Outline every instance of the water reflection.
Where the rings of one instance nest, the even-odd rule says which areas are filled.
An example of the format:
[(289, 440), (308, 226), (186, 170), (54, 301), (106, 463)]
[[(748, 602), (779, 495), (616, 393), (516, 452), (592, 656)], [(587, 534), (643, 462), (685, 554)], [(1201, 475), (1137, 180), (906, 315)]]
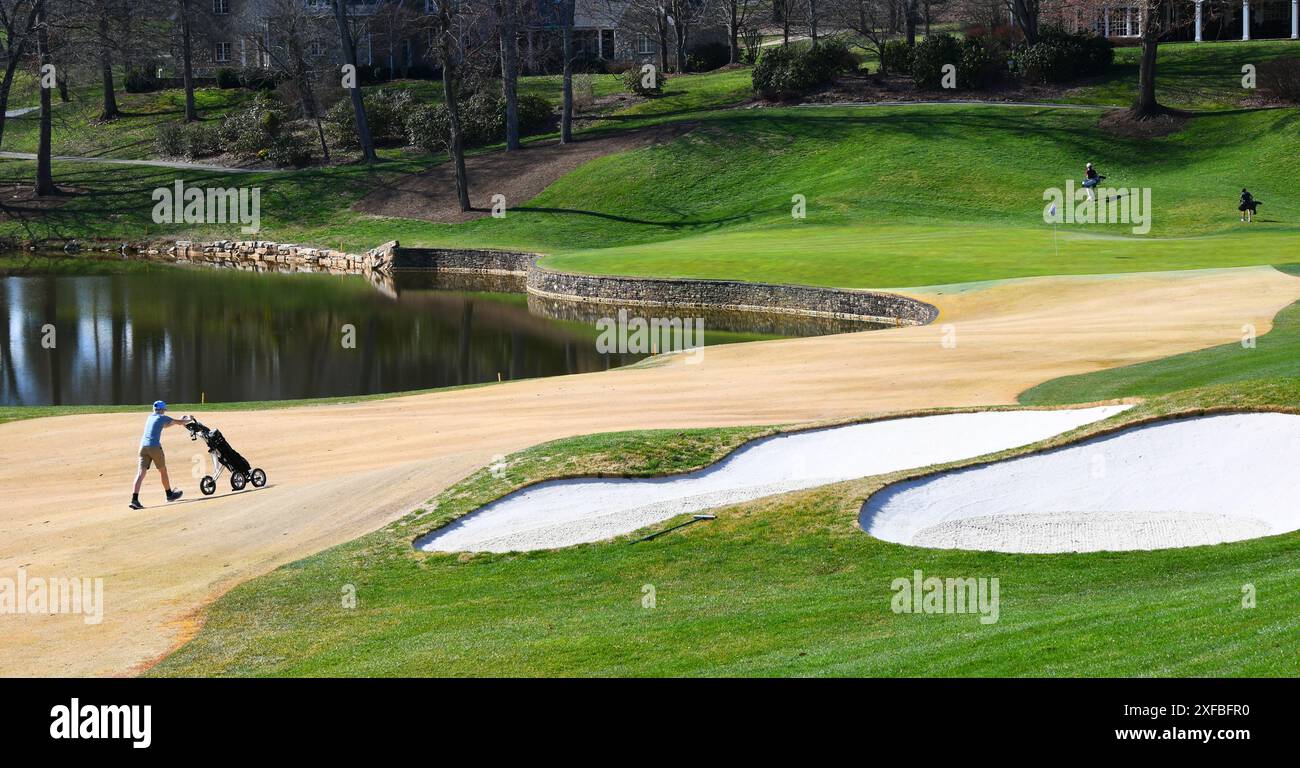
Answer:
[[(362, 278), (321, 275), (251, 274), (233, 271), (156, 268), (143, 273), (85, 276), (28, 275), (0, 278), (0, 405), (139, 403), (161, 398), (176, 402), (261, 400), (378, 393), (599, 370), (632, 362), (637, 356), (597, 354), (592, 330), (582, 325), (559, 323), (532, 315), (523, 296), (412, 291), (395, 300), (378, 293)], [(344, 345), (348, 333), (356, 338), (353, 348)]]
[[(127, 262), (107, 263), (85, 259), (47, 260), (42, 267), (25, 260), (19, 270), (0, 257), (0, 405), (148, 403), (159, 397), (173, 402), (268, 400), (368, 394), (595, 371), (632, 363), (643, 355), (597, 352), (594, 319), (617, 312), (617, 307), (580, 305), (526, 298), (521, 277), (501, 275), (407, 274), (373, 283), (360, 276), (246, 271)], [(704, 317), (708, 344), (864, 329), (871, 326), (847, 321), (813, 321), (789, 316), (708, 312), (694, 309), (634, 308), (633, 313)]]

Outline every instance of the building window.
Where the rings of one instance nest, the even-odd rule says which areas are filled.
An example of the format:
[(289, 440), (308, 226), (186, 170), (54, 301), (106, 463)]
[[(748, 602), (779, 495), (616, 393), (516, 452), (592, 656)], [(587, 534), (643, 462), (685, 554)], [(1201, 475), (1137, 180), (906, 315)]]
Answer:
[(230, 61), (231, 49), (231, 44), (228, 42), (217, 42), (215, 45), (215, 58), (216, 62), (225, 63)]
[(600, 30), (600, 55), (602, 59), (611, 60), (615, 59), (615, 31), (612, 29)]
[(213, 11), (214, 15), (228, 15), (230, 12), (230, 4), (229, 0), (213, 0)]
[(312, 40), (309, 45), (309, 54), (314, 57), (323, 57), (325, 54), (325, 46), (320, 40)]
[(638, 44), (637, 49), (639, 54), (645, 55), (654, 54), (653, 42), (650, 36), (645, 33), (640, 33), (638, 36)]

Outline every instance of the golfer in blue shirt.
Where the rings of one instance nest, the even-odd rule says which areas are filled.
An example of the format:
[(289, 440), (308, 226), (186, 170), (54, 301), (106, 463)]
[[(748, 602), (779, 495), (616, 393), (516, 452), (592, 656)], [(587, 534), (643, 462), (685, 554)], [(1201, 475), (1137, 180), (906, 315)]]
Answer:
[(145, 474), (152, 464), (156, 464), (162, 480), (168, 502), (174, 501), (182, 497), (182, 491), (171, 489), (165, 462), (165, 457), (161, 444), (161, 436), (163, 429), (174, 424), (187, 424), (195, 421), (189, 416), (184, 416), (179, 419), (174, 419), (165, 413), (167, 406), (163, 400), (153, 402), (153, 411), (146, 421), (139, 452), (138, 469), (134, 482), (130, 508), (138, 510), (143, 508), (138, 496)]

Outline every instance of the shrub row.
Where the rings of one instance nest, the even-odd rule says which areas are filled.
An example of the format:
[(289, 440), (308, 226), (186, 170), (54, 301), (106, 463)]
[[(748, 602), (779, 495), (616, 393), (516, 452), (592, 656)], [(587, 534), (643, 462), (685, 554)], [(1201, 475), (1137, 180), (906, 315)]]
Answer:
[(1044, 27), (1040, 32), (1039, 41), (1032, 45), (1019, 47), (1011, 53), (1009, 61), (1011, 69), (1026, 81), (1038, 83), (1064, 83), (1083, 77), (1103, 74), (1112, 62), (1114, 54), (1112, 44), (1104, 38), (1084, 32), (1072, 33), (1053, 27)]
[(793, 97), (815, 87), (829, 83), (837, 74), (855, 70), (859, 62), (842, 41), (828, 40), (820, 43), (817, 47), (775, 46), (766, 49), (760, 54), (752, 72), (752, 81), (755, 92), (766, 99), (781, 99)]
[[(505, 99), (497, 89), (484, 89), (461, 101), (462, 139), (466, 147), (480, 146), (502, 141), (505, 131)], [(407, 114), (404, 123), (406, 143), (432, 153), (446, 150), (450, 135), (447, 109), (444, 103), (417, 106)], [(518, 98), (518, 118), (521, 136), (544, 129), (552, 120), (553, 110), (549, 102), (537, 95), (521, 94)]]
[(220, 123), (170, 123), (161, 125), (156, 132), (155, 145), (160, 154), (191, 159), (207, 158), (226, 152), (244, 160), (262, 159), (280, 166), (302, 166), (310, 163), (313, 158), (312, 142), (294, 133), (284, 106), (267, 93), (259, 93), (249, 104), (228, 114)]
[(997, 77), (1001, 70), (1003, 60), (995, 49), (995, 44), (982, 39), (969, 37), (959, 40), (948, 34), (929, 36), (912, 48), (910, 71), (914, 82), (918, 88), (930, 90), (938, 89), (944, 86), (945, 65), (953, 65), (956, 87), (962, 89), (980, 89), (988, 87)]
[(901, 40), (890, 40), (882, 46), (880, 53), (882, 71), (894, 74), (909, 74), (918, 88), (937, 89), (942, 86), (943, 66), (950, 63), (956, 67), (957, 87), (963, 89), (987, 88), (1007, 69), (1029, 82), (1042, 83), (1063, 83), (1082, 77), (1104, 73), (1113, 61), (1113, 46), (1107, 39), (1084, 32), (1070, 33), (1054, 27), (1044, 27), (1036, 44), (1015, 49), (1008, 54), (1003, 43), (991, 35), (972, 35), (959, 40), (947, 34), (933, 35), (912, 46)]

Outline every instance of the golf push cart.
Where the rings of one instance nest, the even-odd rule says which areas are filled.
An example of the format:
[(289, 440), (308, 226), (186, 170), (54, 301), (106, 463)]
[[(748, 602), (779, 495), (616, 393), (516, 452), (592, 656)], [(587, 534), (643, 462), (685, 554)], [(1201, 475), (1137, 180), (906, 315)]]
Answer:
[(231, 472), (230, 481), (232, 490), (237, 491), (241, 490), (250, 482), (256, 489), (266, 485), (266, 473), (260, 468), (251, 468), (249, 462), (232, 447), (219, 430), (211, 430), (196, 420), (186, 425), (192, 441), (202, 438), (209, 450), (214, 468), (212, 475), (205, 475), (200, 481), (200, 490), (205, 495), (212, 495), (216, 489), (216, 482), (225, 468)]

